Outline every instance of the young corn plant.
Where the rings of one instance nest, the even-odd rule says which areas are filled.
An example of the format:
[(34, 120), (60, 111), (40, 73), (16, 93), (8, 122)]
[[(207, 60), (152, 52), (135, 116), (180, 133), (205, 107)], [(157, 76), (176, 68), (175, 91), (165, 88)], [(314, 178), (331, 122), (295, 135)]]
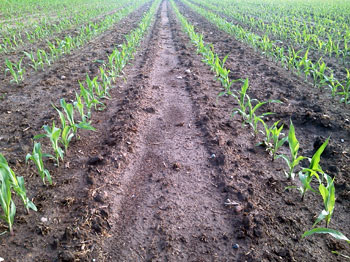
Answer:
[(29, 65), (36, 71), (39, 69), (39, 64), (34, 55), (32, 52), (29, 53), (25, 51), (23, 51), (23, 52), (32, 63), (32, 64)]
[(8, 177), (2, 175), (0, 178), (1, 186), (0, 203), (4, 214), (0, 216), (0, 218), (6, 222), (9, 228), (10, 233), (12, 236), (13, 232), (13, 227), (14, 219), (16, 212), (16, 208), (15, 204), (12, 199), (11, 186), (11, 185), (10, 181)]
[(77, 93), (76, 94), (76, 101), (74, 102), (74, 106), (78, 111), (80, 115), (82, 122), (86, 122), (87, 118), (87, 117), (84, 112), (84, 108), (85, 106), (82, 99), (82, 96)]
[(298, 62), (300, 58), (299, 53), (303, 50), (300, 50), (296, 52), (293, 47), (288, 47), (288, 55), (287, 66), (290, 71), (295, 68), (299, 69), (299, 65)]
[(325, 77), (326, 64), (322, 60), (322, 58), (321, 58), (316, 62), (318, 63), (312, 63), (311, 66), (311, 70), (310, 70), (312, 78), (313, 78), (313, 83), (316, 88), (317, 85), (320, 89), (326, 82)]
[(117, 73), (116, 61), (117, 51), (119, 54), (119, 52), (116, 48), (109, 57), (108, 55), (108, 66), (107, 64), (109, 76), (111, 77), (113, 82), (116, 81)]
[(57, 48), (55, 44), (50, 42), (51, 41), (46, 42), (48, 43), (48, 45), (50, 52), (51, 57), (53, 60), (57, 59), (60, 55), (61, 53), (59, 48)]
[(308, 60), (308, 54), (309, 50), (308, 48), (301, 60), (299, 61), (298, 66), (299, 69), (302, 69), (305, 75), (306, 81), (311, 72), (313, 62), (312, 64), (312, 62), (309, 58)]
[[(99, 99), (100, 98), (104, 97), (104, 91), (105, 90), (101, 89), (100, 84), (98, 81), (98, 77), (97, 76), (92, 79), (91, 80), (88, 74), (86, 78), (87, 88), (92, 96), (94, 96), (95, 93)], [(95, 108), (96, 110), (96, 107)]]
[(109, 98), (110, 96), (109, 91), (108, 93), (110, 86), (111, 88), (111, 83), (112, 79), (110, 78), (106, 72), (103, 67), (101, 67), (99, 68), (100, 72), (100, 76), (102, 81), (102, 90), (103, 98)]
[(14, 172), (9, 166), (4, 156), (0, 154), (0, 204), (3, 211), (3, 215), (0, 215), (0, 218), (8, 224), (10, 233), (14, 233), (12, 227), (13, 227), (14, 219), (16, 211), (16, 207), (12, 199), (12, 194), (11, 189), (13, 189), (16, 193), (22, 200), (27, 210), (28, 213), (30, 209), (37, 211), (37, 209), (33, 202), (27, 197), (24, 181), (23, 177), (17, 177)]
[(293, 124), (291, 120), (290, 125), (288, 137), (288, 142), (291, 155), (290, 159), (289, 157), (283, 154), (277, 156), (277, 158), (281, 158), (285, 160), (288, 166), (288, 172), (285, 172), (288, 179), (294, 179), (295, 175), (294, 170), (299, 163), (301, 161), (307, 157), (299, 156), (298, 157), (299, 143), (299, 142), (296, 137), (295, 133), (295, 129)]
[[(67, 151), (69, 144), (74, 136), (77, 135), (78, 129), (83, 129), (95, 131), (95, 128), (92, 127), (91, 124), (83, 120), (78, 123), (75, 122), (74, 117), (74, 105), (66, 102), (63, 98), (60, 101), (61, 106), (66, 114), (66, 118), (64, 115), (61, 111), (54, 106), (54, 107), (57, 111), (59, 113), (60, 119), (61, 120), (62, 132), (60, 140), (62, 144), (63, 144), (65, 148), (65, 152)], [(66, 124), (66, 119), (68, 120), (68, 124)], [(81, 98), (80, 101), (81, 103)]]
[(38, 59), (40, 59), (43, 71), (44, 69), (44, 64), (46, 64), (50, 66), (51, 66), (51, 60), (49, 56), (46, 52), (45, 50), (39, 49), (37, 55)]
[(266, 149), (268, 150), (272, 157), (273, 162), (275, 158), (276, 160), (276, 154), (279, 148), (287, 141), (288, 137), (284, 137), (280, 139), (280, 135), (284, 135), (281, 133), (283, 129), (283, 123), (279, 128), (278, 125), (280, 121), (274, 122), (270, 128), (265, 122), (261, 120), (263, 124), (265, 131), (265, 139), (261, 144), (265, 145)]
[(247, 123), (253, 128), (255, 135), (258, 131), (257, 128), (257, 124), (260, 118), (261, 120), (264, 116), (274, 114), (270, 112), (268, 112), (264, 113), (258, 116), (255, 113), (261, 106), (267, 103), (273, 102), (277, 102), (279, 103), (281, 102), (277, 100), (273, 100), (265, 101), (261, 102), (256, 99), (250, 99), (249, 95), (247, 93), (248, 87), (249, 89), (249, 84), (248, 79), (246, 79), (243, 84), (240, 91), (239, 96), (234, 96), (238, 102), (239, 106), (238, 108), (234, 108), (233, 111), (232, 116), (238, 113), (242, 116), (243, 121), (243, 125)]
[(16, 63), (13, 63), (7, 59), (5, 59), (5, 63), (7, 68), (5, 70), (5, 76), (7, 72), (11, 72), (10, 73), (13, 79), (9, 82), (14, 82), (17, 84), (18, 84), (23, 81), (24, 77), (25, 69), (22, 65), (23, 56), (16, 65)]
[(342, 91), (337, 93), (339, 94), (337, 95), (341, 95), (343, 97), (340, 100), (340, 102), (345, 104), (346, 105), (350, 103), (349, 99), (350, 97), (350, 74), (348, 69), (346, 69), (347, 72), (346, 79), (342, 81), (341, 85), (340, 86), (342, 89)]
[(56, 127), (54, 121), (52, 124), (52, 127), (47, 126), (49, 125), (44, 125), (43, 128), (45, 130), (46, 134), (42, 134), (34, 136), (34, 139), (38, 139), (44, 137), (45, 137), (49, 138), (53, 148), (55, 156), (51, 155), (47, 155), (56, 160), (57, 166), (59, 166), (59, 160), (60, 158), (63, 162), (64, 154), (64, 152), (60, 146), (59, 145), (60, 138), (62, 130), (61, 129)]
[(63, 113), (63, 112), (53, 105), (51, 105), (55, 108), (59, 115), (61, 123), (61, 127), (62, 133), (59, 141), (61, 142), (65, 149), (65, 151), (66, 153), (70, 142), (74, 136), (74, 132), (72, 130), (72, 126), (66, 124), (66, 119)]
[(13, 170), (9, 167), (7, 162), (5, 158), (4, 158), (2, 154), (0, 154), (0, 175), (5, 176), (7, 176), (10, 180), (11, 185), (13, 189), (16, 193), (21, 199), (27, 210), (28, 213), (30, 208), (31, 209), (35, 211), (37, 211), (37, 209), (33, 202), (27, 197), (25, 185), (23, 177), (17, 177)]
[(326, 228), (328, 228), (331, 218), (333, 214), (335, 203), (335, 193), (334, 178), (331, 178), (328, 174), (324, 174), (325, 179), (327, 183), (325, 187), (323, 183), (320, 183), (319, 188), (319, 192), (321, 195), (323, 200), (324, 206), (324, 208), (316, 220), (313, 226), (313, 227), (321, 221), (324, 220), (326, 221)]
[(328, 86), (331, 91), (332, 97), (336, 97), (335, 96), (337, 93), (339, 85), (340, 87), (340, 82), (335, 78), (333, 73), (331, 73), (330, 76), (326, 76), (326, 75), (324, 76), (325, 80), (325, 83), (329, 85)]
[(87, 115), (88, 118), (91, 118), (91, 109), (93, 105), (97, 110), (97, 106), (100, 105), (102, 109), (104, 106), (104, 104), (97, 99), (96, 99), (93, 91), (95, 90), (85, 89), (85, 88), (81, 82), (79, 82), (80, 86), (80, 93), (84, 100), (86, 106), (88, 110)]
[(299, 178), (302, 184), (299, 188), (300, 191), (302, 196), (302, 201), (304, 200), (305, 194), (309, 190), (314, 192), (316, 193), (318, 192), (311, 187), (311, 183), (314, 176), (321, 184), (321, 181), (319, 177), (319, 173), (324, 175), (324, 173), (319, 163), (320, 161), (321, 155), (328, 144), (329, 140), (329, 137), (320, 147), (312, 157), (309, 167), (307, 168), (302, 169), (299, 173)]
[(65, 153), (66, 151), (67, 153), (68, 147), (71, 141), (74, 136), (74, 131), (73, 131), (71, 126), (70, 125), (66, 125), (63, 129), (62, 127), (62, 132), (61, 136), (60, 141), (63, 145), (65, 149)]
[(27, 164), (28, 160), (32, 160), (36, 166), (38, 170), (40, 176), (42, 180), (44, 185), (45, 185), (45, 180), (46, 180), (50, 183), (48, 184), (52, 184), (52, 180), (50, 174), (48, 170), (44, 168), (43, 157), (45, 156), (42, 152), (40, 143), (35, 143), (34, 145), (32, 154), (28, 153), (26, 157), (26, 162)]
[[(74, 135), (77, 133), (77, 127), (74, 118), (74, 108), (73, 104), (67, 103), (66, 102), (64, 98), (60, 99), (60, 104), (64, 111), (66, 115), (66, 119), (68, 120), (69, 126), (70, 126), (72, 130)], [(60, 115), (62, 126), (63, 129), (66, 126), (64, 125), (63, 127), (62, 119)]]

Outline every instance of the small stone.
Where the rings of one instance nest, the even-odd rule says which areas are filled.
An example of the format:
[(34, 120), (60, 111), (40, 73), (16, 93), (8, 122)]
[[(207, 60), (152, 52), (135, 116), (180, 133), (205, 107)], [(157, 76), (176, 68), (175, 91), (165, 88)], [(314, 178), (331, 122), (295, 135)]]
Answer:
[(144, 112), (151, 113), (155, 113), (155, 109), (153, 107), (149, 107), (142, 110), (146, 111)]
[(239, 206), (235, 206), (234, 209), (236, 213), (238, 213), (242, 211), (243, 210), (242, 206), (238, 205)]
[(239, 244), (235, 243), (237, 244), (235, 244), (232, 246), (234, 250), (235, 249), (239, 249)]
[(96, 195), (94, 198), (95, 201), (98, 202), (103, 203), (104, 202), (102, 196), (100, 195)]
[(179, 164), (181, 163), (175, 162), (172, 167), (173, 169), (177, 171), (180, 170), (181, 165)]

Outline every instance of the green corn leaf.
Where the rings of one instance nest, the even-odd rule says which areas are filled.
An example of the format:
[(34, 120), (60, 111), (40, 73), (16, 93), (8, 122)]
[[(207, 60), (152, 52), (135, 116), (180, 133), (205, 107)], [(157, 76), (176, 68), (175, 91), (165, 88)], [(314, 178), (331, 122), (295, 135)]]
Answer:
[(40, 135), (36, 135), (32, 138), (35, 140), (45, 137), (46, 137), (46, 134), (38, 134)]
[(343, 234), (340, 232), (339, 231), (327, 228), (314, 228), (314, 229), (304, 232), (304, 235), (303, 233), (302, 238), (315, 234), (329, 234), (333, 237), (339, 240), (343, 240), (349, 243), (350, 245), (350, 240)]
[(82, 129), (94, 131), (96, 131), (96, 129), (90, 124), (86, 122), (80, 122), (79, 124), (75, 124), (76, 127)]
[(328, 144), (329, 140), (329, 138), (327, 138), (327, 139), (320, 147), (313, 156), (310, 164), (310, 168), (315, 170), (318, 169), (319, 169), (319, 164), (321, 155)]

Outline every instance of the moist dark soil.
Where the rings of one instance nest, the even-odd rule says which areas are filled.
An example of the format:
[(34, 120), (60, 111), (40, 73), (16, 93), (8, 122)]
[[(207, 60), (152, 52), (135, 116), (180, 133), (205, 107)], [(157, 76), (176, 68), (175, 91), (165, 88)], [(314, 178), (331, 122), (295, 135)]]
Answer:
[[(159, 7), (156, 17), (135, 58), (124, 70), (125, 80), (121, 78), (111, 92), (112, 98), (106, 101), (106, 110), (93, 112), (92, 123), (97, 132), (80, 132), (80, 139), (73, 142), (60, 168), (49, 161), (44, 162), (53, 176), (54, 186), (43, 187), (33, 167), (24, 164), (24, 157), (32, 148), (32, 136), (41, 133), (40, 126), (58, 119), (50, 102), (57, 103), (60, 98), (74, 99), (74, 91), (79, 89), (77, 81), (85, 79), (86, 72), (95, 76), (99, 65), (96, 60), (105, 59), (112, 50), (124, 40), (123, 36), (135, 28), (149, 5), (144, 6), (84, 49), (79, 50), (42, 74), (33, 75), (22, 87), (10, 90), (1, 103), (1, 144), (2, 151), (17, 174), (25, 177), (29, 194), (40, 209), (27, 215), (19, 202), (13, 236), (6, 234), (0, 236), (0, 257), (8, 261), (261, 261), (344, 261), (330, 251), (336, 251), (349, 255), (350, 250), (347, 245), (328, 236), (317, 236), (301, 239), (302, 232), (311, 228), (322, 207), (321, 198), (310, 192), (302, 202), (298, 191), (284, 189), (297, 182), (287, 180), (284, 174), (286, 166), (281, 159), (273, 161), (264, 148), (255, 146), (263, 137), (254, 137), (249, 127), (243, 127), (240, 117), (230, 117), (235, 101), (229, 97), (216, 98), (221, 89), (212, 72), (201, 61), (176, 17), (168, 1), (163, 1)], [(199, 32), (203, 32), (206, 42), (214, 44), (215, 51), (222, 57), (230, 53), (226, 65), (231, 71), (231, 78), (249, 78), (250, 84), (249, 95), (260, 100), (279, 99), (285, 103), (267, 105), (261, 110), (275, 112), (267, 122), (281, 120), (287, 129), (291, 118), (294, 122), (303, 155), (311, 156), (325, 138), (331, 135), (331, 141), (322, 158), (321, 164), (324, 170), (335, 177), (337, 200), (335, 211), (330, 226), (349, 236), (349, 164), (349, 110), (309, 85), (221, 31), (176, 0), (180, 10)], [(286, 145), (281, 152), (289, 152)], [(7, 228), (1, 224), (1, 232)]]

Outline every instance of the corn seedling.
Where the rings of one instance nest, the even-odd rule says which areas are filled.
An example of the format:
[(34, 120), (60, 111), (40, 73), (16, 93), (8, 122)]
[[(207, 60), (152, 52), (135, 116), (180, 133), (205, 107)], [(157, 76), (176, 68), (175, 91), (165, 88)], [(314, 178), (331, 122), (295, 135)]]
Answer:
[[(103, 89), (103, 88), (100, 87), (100, 82), (99, 84), (98, 78), (97, 76), (92, 79), (87, 75), (86, 81), (87, 85), (87, 87), (91, 95), (94, 96), (95, 93), (99, 98), (100, 98), (104, 97), (105, 93)], [(95, 108), (96, 110), (96, 107)]]
[(8, 165), (7, 161), (6, 160), (3, 156), (4, 155), (0, 154), (0, 175), (5, 176), (6, 176), (10, 179), (11, 185), (16, 193), (21, 199), (27, 210), (28, 213), (30, 208), (31, 209), (35, 211), (37, 211), (37, 209), (33, 202), (27, 197), (25, 185), (23, 177), (17, 177), (14, 172)]
[(12, 199), (12, 194), (11, 189), (13, 189), (16, 193), (22, 200), (28, 212), (30, 208), (31, 209), (37, 212), (37, 209), (33, 202), (29, 200), (27, 196), (23, 177), (17, 177), (12, 169), (8, 165), (6, 160), (2, 154), (0, 154), (0, 181), (1, 185), (0, 198), (0, 204), (4, 214), (0, 216), (1, 220), (2, 219), (8, 224), (11, 235), (13, 231), (12, 228), (16, 211), (16, 207)]
[(243, 126), (246, 122), (247, 123), (253, 128), (255, 135), (257, 132), (257, 124), (259, 121), (259, 119), (261, 119), (265, 116), (274, 114), (270, 112), (266, 112), (258, 116), (255, 112), (262, 106), (267, 103), (275, 102), (280, 103), (280, 101), (276, 100), (271, 100), (262, 102), (256, 99), (250, 99), (249, 94), (248, 96), (247, 91), (249, 86), (248, 79), (246, 79), (243, 84), (241, 88), (241, 90), (239, 96), (240, 97), (236, 96), (235, 97), (239, 105), (239, 108), (234, 108), (233, 111), (232, 116), (238, 113), (242, 116), (243, 122)]
[(306, 158), (302, 156), (298, 156), (299, 144), (299, 142), (296, 137), (295, 133), (295, 129), (293, 124), (291, 120), (290, 125), (288, 137), (288, 142), (291, 155), (291, 158), (288, 158), (288, 156), (281, 154), (283, 155), (278, 155), (277, 158), (281, 158), (285, 160), (288, 166), (288, 172), (286, 172), (287, 178), (290, 179), (294, 179), (295, 175), (294, 170), (297, 165), (298, 167), (299, 162)]
[(110, 97), (110, 95), (108, 91), (111, 85), (111, 80), (112, 80), (106, 73), (106, 72), (103, 67), (100, 67), (100, 75), (102, 82), (102, 92), (103, 96), (102, 97), (106, 98)]
[(283, 129), (283, 123), (279, 128), (278, 125), (280, 121), (273, 123), (271, 127), (268, 127), (268, 126), (264, 121), (260, 120), (263, 124), (265, 131), (265, 140), (261, 143), (259, 144), (263, 144), (267, 147), (266, 148), (270, 153), (272, 157), (272, 161), (276, 158), (276, 154), (279, 148), (287, 141), (288, 137), (284, 137), (280, 139), (280, 135), (284, 135), (281, 133)]
[(22, 64), (23, 56), (16, 65), (16, 63), (13, 63), (7, 59), (6, 58), (5, 63), (7, 68), (5, 70), (5, 76), (7, 72), (11, 72), (10, 73), (13, 78), (10, 82), (14, 82), (18, 84), (22, 81), (23, 81), (23, 76), (25, 72), (25, 68), (22, 68)]
[(93, 88), (91, 89), (85, 89), (82, 83), (79, 82), (80, 86), (80, 93), (83, 98), (88, 110), (87, 115), (88, 118), (91, 118), (91, 110), (92, 106), (94, 106), (96, 110), (98, 104), (99, 105), (100, 105), (102, 109), (104, 106), (104, 104), (97, 99), (95, 97)]
[(48, 41), (48, 45), (52, 59), (54, 60), (58, 58), (62, 52), (61, 51), (59, 48), (57, 48), (55, 44)]
[(25, 51), (22, 52), (28, 57), (28, 59), (33, 63), (29, 65), (36, 71), (38, 70), (39, 66), (39, 64), (34, 55), (32, 52), (29, 53)]
[(326, 66), (325, 62), (322, 61), (322, 58), (321, 58), (316, 62), (318, 63), (312, 63), (311, 66), (311, 72), (310, 70), (313, 80), (314, 86), (318, 86), (320, 88), (325, 84), (326, 84), (325, 74)]
[(61, 129), (56, 127), (54, 122), (53, 121), (51, 129), (48, 125), (44, 125), (43, 128), (46, 132), (46, 134), (42, 134), (34, 136), (34, 139), (38, 139), (44, 137), (46, 137), (50, 139), (52, 146), (53, 149), (56, 156), (48, 155), (49, 156), (56, 160), (57, 165), (59, 166), (59, 159), (63, 160), (64, 154), (64, 152), (59, 145), (60, 138), (62, 130)]
[(331, 178), (328, 174), (324, 174), (325, 179), (327, 183), (325, 187), (323, 183), (320, 183), (319, 188), (319, 193), (321, 194), (323, 201), (324, 205), (324, 209), (320, 214), (314, 224), (313, 227), (321, 221), (325, 219), (326, 221), (326, 227), (328, 228), (331, 218), (333, 214), (335, 203), (335, 195), (334, 178)]
[(302, 58), (299, 62), (298, 64), (298, 68), (301, 69), (301, 67), (305, 75), (306, 79), (306, 81), (311, 72), (312, 66), (312, 61), (308, 59), (308, 55), (309, 49), (307, 49), (307, 50)]
[(39, 143), (35, 143), (34, 145), (32, 154), (28, 153), (26, 157), (26, 162), (28, 162), (28, 160), (32, 160), (36, 166), (38, 170), (40, 176), (42, 180), (44, 185), (45, 185), (45, 181), (47, 178), (47, 181), (51, 184), (52, 184), (52, 180), (50, 174), (48, 170), (44, 168), (43, 160), (43, 156), (44, 156), (41, 149), (41, 144)]
[(45, 50), (41, 50), (39, 49), (37, 54), (37, 58), (40, 59), (42, 65), (42, 69), (44, 70), (43, 65), (46, 64), (50, 66), (51, 66), (51, 61), (48, 55)]
[(64, 146), (65, 148), (65, 152), (67, 152), (68, 147), (71, 140), (74, 136), (74, 132), (72, 133), (71, 134), (72, 128), (72, 126), (66, 124), (66, 119), (63, 113), (57, 108), (53, 105), (51, 105), (55, 108), (59, 115), (61, 123), (61, 128), (62, 132), (61, 136), (60, 141)]
[(302, 51), (300, 50), (296, 52), (293, 47), (289, 47), (288, 50), (288, 58), (287, 62), (288, 70), (291, 70), (295, 68), (299, 68), (298, 60), (300, 59), (299, 53)]
[(332, 72), (328, 78), (325, 74), (325, 77), (324, 75), (325, 81), (328, 85), (328, 86), (331, 91), (332, 97), (336, 97), (335, 96), (337, 93), (338, 88), (340, 85), (339, 81), (335, 78), (333, 73)]
[[(66, 99), (62, 99), (64, 98), (60, 99), (60, 104), (64, 111), (66, 115), (66, 119), (67, 119), (69, 124), (72, 129), (74, 136), (77, 132), (77, 128), (75, 124), (74, 115), (74, 108), (73, 104), (68, 103), (68, 105), (65, 100)], [(63, 129), (66, 126), (62, 126)], [(62, 119), (61, 122), (62, 124)]]
[(348, 69), (346, 69), (347, 75), (346, 74), (346, 79), (343, 81), (342, 82), (340, 86), (341, 86), (342, 90), (341, 92), (338, 92), (338, 95), (344, 96), (340, 99), (340, 102), (345, 104), (346, 105), (350, 103), (349, 99), (350, 97), (350, 74)]
[[(60, 102), (61, 106), (64, 110), (66, 117), (65, 117), (63, 113), (53, 105), (53, 106), (57, 111), (59, 113), (61, 124), (62, 129), (61, 127), (62, 132), (60, 140), (62, 144), (63, 144), (65, 148), (65, 153), (67, 150), (70, 142), (73, 137), (77, 134), (78, 128), (81, 129), (90, 130), (95, 131), (95, 128), (92, 127), (91, 124), (86, 122), (85, 119), (78, 123), (75, 122), (74, 117), (74, 108), (73, 104), (66, 103), (65, 99), (61, 99)], [(82, 111), (83, 109), (83, 104), (81, 104), (81, 99), (79, 96), (80, 104), (80, 108), (82, 105)], [(66, 123), (66, 118), (68, 121), (68, 126)]]
[(80, 115), (82, 121), (85, 122), (86, 122), (87, 117), (84, 112), (84, 108), (85, 106), (82, 100), (81, 94), (80, 96), (77, 92), (76, 94), (76, 101), (74, 102), (74, 106), (78, 111)]
[(74, 132), (71, 126), (67, 125), (63, 128), (62, 127), (62, 132), (60, 141), (63, 145), (65, 149), (65, 152), (67, 152), (69, 144), (74, 136)]
[(329, 137), (320, 147), (312, 157), (309, 167), (307, 168), (302, 169), (299, 173), (299, 178), (302, 184), (299, 188), (300, 191), (302, 195), (302, 200), (304, 200), (305, 194), (308, 190), (310, 190), (316, 193), (318, 192), (311, 187), (311, 183), (314, 176), (315, 176), (320, 183), (321, 183), (318, 173), (322, 174), (324, 173), (319, 163), (320, 161), (321, 155), (328, 144), (329, 140)]
[(8, 177), (2, 175), (0, 178), (1, 186), (0, 203), (4, 214), (0, 216), (1, 219), (5, 221), (8, 225), (10, 233), (11, 234), (13, 234), (13, 227), (14, 219), (16, 212), (16, 207), (12, 199), (11, 186), (10, 181)]

